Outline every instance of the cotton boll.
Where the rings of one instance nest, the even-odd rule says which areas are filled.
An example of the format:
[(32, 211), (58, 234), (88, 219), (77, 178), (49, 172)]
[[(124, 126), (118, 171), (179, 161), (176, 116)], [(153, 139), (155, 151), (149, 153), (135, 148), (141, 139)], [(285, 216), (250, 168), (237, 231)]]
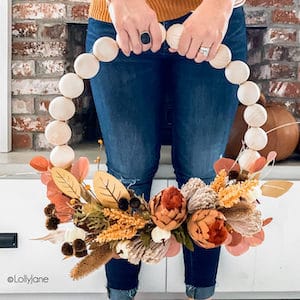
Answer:
[(83, 229), (76, 227), (71, 229), (66, 229), (64, 237), (65, 242), (71, 243), (75, 240), (78, 239), (85, 240), (86, 233), (85, 232)]
[(171, 231), (166, 230), (162, 229), (157, 226), (152, 230), (151, 234), (152, 240), (156, 243), (161, 243), (166, 240), (168, 240), (171, 236)]

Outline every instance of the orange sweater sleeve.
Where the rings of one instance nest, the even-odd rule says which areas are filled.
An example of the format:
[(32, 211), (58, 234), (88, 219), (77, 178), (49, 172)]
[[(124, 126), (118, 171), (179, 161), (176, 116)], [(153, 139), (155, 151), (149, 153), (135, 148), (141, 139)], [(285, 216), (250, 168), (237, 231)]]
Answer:
[[(156, 12), (159, 22), (168, 20), (175, 19), (184, 15), (195, 9), (196, 7), (200, 5), (202, 0), (147, 0), (149, 6)], [(111, 22), (108, 11), (107, 7), (106, 0), (91, 0), (91, 3), (89, 12), (89, 16), (95, 19), (107, 22)], [(244, 4), (245, 0), (235, 0), (234, 6), (236, 7)]]

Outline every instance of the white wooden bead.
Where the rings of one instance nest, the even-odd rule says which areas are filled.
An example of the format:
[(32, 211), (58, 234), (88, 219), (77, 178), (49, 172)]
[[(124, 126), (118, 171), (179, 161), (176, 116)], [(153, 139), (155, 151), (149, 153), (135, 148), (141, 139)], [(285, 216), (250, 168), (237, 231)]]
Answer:
[(55, 98), (50, 102), (48, 110), (52, 118), (57, 119), (55, 120), (65, 121), (70, 119), (75, 113), (75, 106), (72, 100), (61, 96)]
[(245, 149), (241, 154), (238, 160), (239, 165), (242, 170), (244, 170), (249, 171), (249, 170), (251, 166), (260, 156), (260, 155), (257, 151), (250, 149)]
[(267, 119), (267, 112), (265, 108), (261, 105), (256, 103), (256, 104), (251, 105), (246, 108), (243, 115), (245, 121), (249, 126), (254, 127), (260, 127), (264, 125), (266, 123)]
[(223, 44), (221, 44), (214, 59), (210, 60), (209, 62), (211, 66), (217, 69), (222, 69), (224, 68), (231, 62), (232, 56), (231, 50), (225, 45)]
[(50, 161), (52, 164), (52, 165), (56, 167), (67, 168), (71, 165), (74, 160), (75, 156), (74, 150), (69, 146), (67, 145), (60, 145), (62, 146), (57, 146), (51, 151), (50, 156)]
[(84, 90), (84, 83), (83, 81), (77, 74), (73, 73), (67, 73), (60, 79), (59, 84), (59, 89), (61, 93), (64, 97), (71, 98), (76, 98), (80, 96)]
[(250, 127), (246, 132), (244, 136), (244, 140), (247, 146), (253, 150), (259, 151), (263, 149), (267, 145), (268, 141), (268, 137), (266, 132), (262, 129), (258, 127)]
[(93, 53), (99, 61), (105, 62), (109, 62), (114, 60), (117, 56), (119, 52), (119, 48), (117, 42), (113, 39), (109, 37), (102, 37), (98, 39), (97, 39), (93, 46)]
[(225, 69), (225, 75), (228, 81), (234, 84), (239, 84), (244, 83), (248, 79), (250, 75), (250, 71), (249, 67), (245, 62), (237, 60), (238, 61), (233, 61), (229, 63)]
[(259, 100), (260, 96), (260, 89), (257, 84), (251, 81), (247, 81), (245, 82), (239, 86), (237, 93), (237, 96), (240, 102), (245, 105), (252, 105), (256, 103)]
[(99, 62), (96, 57), (92, 54), (88, 53), (84, 53), (79, 55), (76, 59), (74, 63), (74, 69), (77, 75), (84, 79), (89, 79), (93, 77), (98, 73), (100, 66)]
[(182, 24), (175, 24), (171, 26), (170, 27), (167, 31), (166, 40), (169, 46), (173, 49), (178, 49), (179, 40), (180, 40), (184, 27)]
[(162, 39), (162, 43), (165, 41), (167, 32), (166, 31), (165, 27), (160, 23), (159, 22), (160, 31), (161, 29)]
[(65, 122), (59, 121), (56, 120), (51, 122), (46, 126), (45, 131), (45, 136), (48, 142), (54, 145), (61, 145), (65, 144), (70, 140), (72, 132), (71, 131), (70, 127)]

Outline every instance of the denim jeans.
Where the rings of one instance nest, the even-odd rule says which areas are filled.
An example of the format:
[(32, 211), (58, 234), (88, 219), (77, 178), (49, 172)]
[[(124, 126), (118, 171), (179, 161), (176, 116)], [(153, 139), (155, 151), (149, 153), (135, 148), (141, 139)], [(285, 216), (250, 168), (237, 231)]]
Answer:
[[(199, 177), (209, 183), (214, 176), (213, 163), (223, 154), (238, 103), (236, 95), (237, 86), (229, 83), (224, 76), (224, 70), (213, 69), (207, 62), (198, 64), (177, 54), (169, 53), (167, 44), (165, 42), (156, 54), (149, 51), (139, 55), (131, 54), (129, 58), (120, 53), (113, 62), (101, 63), (99, 74), (91, 80), (91, 86), (106, 150), (108, 171), (134, 190), (138, 194), (143, 194), (149, 200), (152, 180), (158, 167), (161, 143), (161, 125), (163, 101), (164, 97), (172, 99), (173, 110), (172, 145), (172, 162), (179, 187), (191, 177)], [(194, 253), (184, 248), (186, 294), (195, 299), (205, 299), (213, 295), (214, 291), (220, 248), (207, 250), (196, 246)], [(133, 299), (137, 289), (140, 266), (133, 265), (122, 259), (118, 260), (113, 259), (106, 265), (107, 285), (110, 299), (117, 300)], [(223, 43), (229, 46), (233, 55), (233, 60), (246, 60), (246, 38), (243, 8), (236, 8), (233, 12)], [(91, 52), (94, 41), (103, 35), (115, 38), (115, 31), (112, 24), (89, 18), (86, 44), (87, 52)], [(188, 16), (184, 17), (162, 23), (167, 28), (176, 23), (182, 23)]]

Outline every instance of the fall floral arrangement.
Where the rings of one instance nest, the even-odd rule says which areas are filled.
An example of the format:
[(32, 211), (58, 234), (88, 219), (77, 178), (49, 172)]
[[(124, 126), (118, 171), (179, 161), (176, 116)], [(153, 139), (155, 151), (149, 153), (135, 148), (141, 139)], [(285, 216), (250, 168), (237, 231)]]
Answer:
[[(208, 249), (223, 245), (232, 255), (241, 255), (251, 247), (261, 244), (264, 239), (264, 226), (271, 222), (272, 218), (263, 219), (261, 212), (258, 208), (260, 195), (279, 197), (291, 187), (292, 183), (285, 181), (271, 181), (261, 184), (259, 177), (262, 170), (275, 159), (276, 153), (271, 152), (267, 158), (261, 157), (250, 163), (247, 171), (242, 169), (236, 161), (224, 158), (215, 163), (216, 178), (208, 185), (198, 178), (192, 178), (179, 189), (172, 186), (161, 191), (148, 202), (140, 195), (136, 195), (133, 190), (127, 188), (116, 178), (104, 171), (96, 171), (93, 178), (93, 188), (84, 182), (89, 170), (89, 160), (85, 157), (81, 157), (66, 169), (52, 166), (46, 158), (39, 156), (32, 159), (30, 165), (41, 173), (41, 181), (47, 186), (47, 196), (51, 203), (44, 209), (46, 220), (46, 226), (51, 232), (40, 239), (61, 244), (62, 254), (66, 257), (76, 256), (81, 259), (71, 272), (72, 279), (80, 279), (114, 258), (128, 259), (130, 263), (137, 264), (141, 261), (147, 263), (156, 263), (165, 257), (177, 255), (182, 244), (192, 251), (195, 245)], [(72, 223), (72, 228), (65, 229), (61, 228), (61, 223)]]

